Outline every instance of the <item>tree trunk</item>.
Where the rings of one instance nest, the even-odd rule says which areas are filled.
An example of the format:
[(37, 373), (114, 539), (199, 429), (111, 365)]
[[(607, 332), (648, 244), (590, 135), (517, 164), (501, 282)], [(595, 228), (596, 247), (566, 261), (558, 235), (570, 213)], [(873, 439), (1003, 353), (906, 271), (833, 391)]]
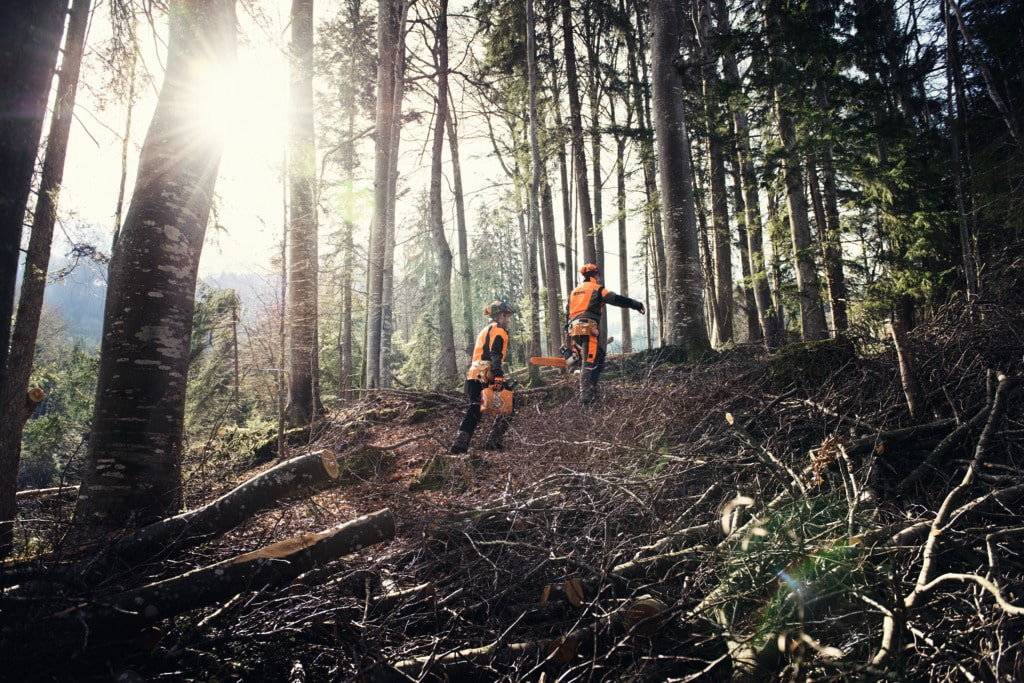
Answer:
[[(525, 250), (528, 255), (527, 284), (530, 296), (531, 348), (527, 349), (527, 357), (540, 355), (539, 289), (536, 264), (537, 260), (537, 245), (541, 234), (540, 217), (540, 192), (542, 173), (542, 164), (538, 139), (538, 129), (536, 47), (536, 19), (533, 0), (527, 0), (526, 6), (528, 94), (529, 108), (529, 141), (531, 156), (531, 168), (528, 201), (529, 225), (529, 236)], [(533, 364), (528, 364), (530, 383), (535, 385), (539, 379), (539, 368)]]
[(560, 278), (555, 228), (553, 199), (549, 179), (545, 171), (541, 180), (541, 226), (546, 268), (544, 286), (546, 293), (546, 316), (548, 331), (548, 348), (550, 356), (561, 345), (562, 335)]
[(235, 17), (233, 0), (177, 0), (171, 4), (166, 77), (142, 151), (136, 187), (121, 236), (110, 263), (97, 389), (90, 442), (83, 467), (81, 492), (76, 511), (76, 527), (85, 534), (149, 522), (177, 512), (181, 504), (181, 460), (187, 369), (197, 271), (222, 151), (220, 142), (203, 135), (190, 115), (189, 94), (200, 64), (214, 74), (235, 59)]
[(365, 353), (366, 375), (365, 388), (379, 388), (382, 384), (381, 360), (384, 319), (384, 287), (390, 199), (392, 150), (400, 118), (400, 109), (396, 110), (397, 62), (405, 57), (398, 51), (404, 26), (405, 6), (404, 0), (379, 0), (377, 41), (378, 53), (374, 186), (374, 213), (371, 226), (368, 266), (368, 293)]
[(291, 13), (289, 143), (288, 171), (290, 200), (289, 204), (287, 288), (286, 306), (288, 349), (288, 404), (286, 410), (289, 425), (293, 427), (308, 425), (317, 409), (318, 398), (314, 390), (318, 371), (315, 361), (317, 316), (318, 270), (317, 220), (314, 193), (316, 161), (313, 113), (313, 0), (292, 0)]
[[(627, 233), (626, 176), (625, 160), (626, 156), (626, 137), (619, 137), (617, 141), (617, 160), (616, 165), (618, 222), (618, 259), (620, 286), (618, 292), (624, 296), (629, 296), (629, 261), (631, 252), (628, 246)], [(622, 353), (632, 353), (633, 348), (630, 321), (630, 309), (625, 307), (620, 309), (621, 339)]]
[(775, 76), (774, 89), (774, 104), (779, 134), (782, 145), (783, 173), (786, 189), (788, 211), (797, 284), (802, 338), (805, 342), (828, 339), (828, 330), (825, 318), (814, 255), (815, 247), (811, 235), (805, 191), (804, 169), (800, 159), (796, 129), (791, 108), (792, 88), (787, 79), (786, 66), (780, 43), (779, 9), (775, 4), (777, 0), (765, 0), (763, 6), (765, 15), (766, 35)]
[(387, 197), (384, 264), (381, 317), (380, 387), (389, 388), (392, 384), (391, 364), (394, 323), (394, 260), (396, 233), (396, 199), (398, 172), (399, 147), (401, 135), (401, 114), (404, 95), (406, 59), (405, 25), (409, 7), (409, 3), (403, 3), (398, 21), (393, 99), (392, 110), (396, 118), (391, 130), (387, 180)]
[(561, 10), (565, 67), (570, 113), (570, 135), (572, 151), (572, 161), (580, 222), (580, 231), (583, 249), (583, 259), (585, 263), (597, 263), (598, 258), (594, 236), (595, 228), (588, 180), (582, 123), (582, 113), (575, 51), (571, 4), (569, 0), (561, 0)]
[(700, 56), (704, 109), (706, 121), (711, 204), (711, 251), (713, 255), (712, 286), (712, 308), (714, 312), (712, 341), (717, 345), (728, 344), (734, 341), (732, 259), (732, 248), (728, 217), (729, 210), (726, 185), (725, 144), (723, 139), (726, 128), (725, 114), (720, 103), (719, 75), (717, 71), (717, 56), (711, 53), (710, 43), (716, 38), (711, 20), (712, 10), (710, 0), (702, 0), (698, 5), (697, 33)]
[(432, 145), (429, 199), (429, 216), (430, 228), (438, 258), (439, 276), (439, 302), (438, 321), (440, 350), (438, 368), (439, 374), (437, 387), (449, 387), (456, 383), (458, 375), (453, 328), (451, 286), (453, 257), (445, 234), (441, 196), (442, 160), (445, 127), (448, 119), (448, 57), (447, 0), (439, 0), (436, 37), (436, 52), (437, 90), (436, 102), (437, 112)]
[(4, 40), (0, 52), (0, 112), (4, 112), (4, 122), (0, 129), (0, 394), (6, 382), (6, 370), (24, 218), (28, 203), (43, 124), (55, 66), (57, 62), (67, 8), (67, 0), (35, 0), (31, 2), (5, 2), (0, 5), (0, 24), (4, 33)]
[(472, 302), (472, 292), (469, 263), (468, 240), (460, 156), (457, 129), (450, 107), (447, 119), (447, 128), (452, 165), (453, 184), (459, 259), (459, 274), (463, 303), (462, 309), (464, 350), (467, 361), (471, 358), (475, 342), (473, 325)]
[(693, 191), (693, 173), (690, 164), (690, 143), (686, 129), (682, 77), (674, 65), (679, 55), (679, 18), (676, 13), (676, 4), (667, 0), (650, 0), (653, 109), (658, 148), (658, 161), (662, 192), (662, 212), (666, 235), (667, 279), (667, 329), (662, 333), (670, 344), (682, 347), (694, 358), (711, 349), (705, 318), (703, 288)]
[(91, 0), (77, 0), (72, 4), (60, 69), (55, 107), (51, 121), (25, 264), (16, 319), (11, 338), (10, 351), (0, 387), (0, 558), (9, 555), (13, 540), (13, 528), (10, 522), (15, 519), (17, 510), (16, 497), (23, 430), (28, 415), (24, 416), (21, 408), (24, 403), (33, 364), (55, 222), (57, 200), (62, 182), (89, 16)]

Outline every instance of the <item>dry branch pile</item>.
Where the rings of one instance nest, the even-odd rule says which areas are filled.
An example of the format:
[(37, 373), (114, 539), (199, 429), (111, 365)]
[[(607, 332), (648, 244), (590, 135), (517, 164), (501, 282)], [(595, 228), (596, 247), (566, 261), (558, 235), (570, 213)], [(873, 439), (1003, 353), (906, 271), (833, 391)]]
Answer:
[[(341, 474), (332, 489), (285, 503), (248, 520), (225, 536), (167, 559), (158, 571), (181, 573), (298, 533), (322, 529), (387, 506), (394, 514), (395, 538), (334, 561), (325, 559), (292, 580), (247, 585), (232, 596), (122, 634), (117, 646), (94, 649), (83, 635), (66, 652), (73, 678), (128, 672), (153, 680), (462, 680), (497, 681), (878, 680), (1024, 680), (1024, 570), (1019, 551), (1024, 529), (1024, 420), (1022, 409), (1024, 318), (1017, 305), (968, 310), (954, 306), (908, 334), (907, 346), (921, 391), (918, 419), (911, 419), (898, 357), (889, 340), (795, 345), (767, 358), (754, 349), (738, 349), (695, 363), (671, 364), (653, 354), (625, 359), (607, 373), (601, 403), (587, 410), (561, 400), (557, 384), (527, 393), (501, 453), (485, 453), (482, 466), (451, 457), (439, 489), (409, 490), (422, 466), (445, 449), (461, 416), (457, 396), (383, 392), (331, 418), (314, 434), (314, 446), (338, 453)], [(26, 679), (69, 676), (59, 662), (39, 661), (8, 619), (3, 654)], [(96, 588), (61, 584), (54, 590), (95, 607), (108, 597), (115, 579), (124, 591), (159, 578), (133, 567)], [(6, 615), (22, 599), (10, 594), (4, 601)], [(202, 497), (202, 481), (192, 481), (195, 496)]]

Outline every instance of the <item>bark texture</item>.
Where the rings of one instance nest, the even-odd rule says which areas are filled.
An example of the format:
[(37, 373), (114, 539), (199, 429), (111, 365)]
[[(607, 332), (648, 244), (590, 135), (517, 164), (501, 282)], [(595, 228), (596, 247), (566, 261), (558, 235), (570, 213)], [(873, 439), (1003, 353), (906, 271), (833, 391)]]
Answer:
[(154, 115), (143, 146), (135, 192), (110, 264), (97, 390), (89, 447), (83, 467), (81, 493), (76, 511), (76, 527), (85, 534), (149, 522), (179, 511), (181, 503), (181, 460), (185, 392), (197, 270), (222, 152), (221, 142), (201, 133), (195, 118), (190, 86), (200, 69), (215, 72), (235, 58), (235, 17), (233, 0), (178, 0), (171, 4), (167, 70)]

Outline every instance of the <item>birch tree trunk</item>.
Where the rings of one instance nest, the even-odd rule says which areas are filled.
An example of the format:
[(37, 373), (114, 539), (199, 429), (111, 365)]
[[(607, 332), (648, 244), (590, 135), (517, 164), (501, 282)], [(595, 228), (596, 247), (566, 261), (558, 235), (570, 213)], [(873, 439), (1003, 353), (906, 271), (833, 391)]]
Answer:
[(233, 0), (174, 0), (169, 7), (170, 26), (165, 79), (142, 150), (137, 181), (128, 213), (110, 264), (96, 398), (75, 521), (77, 530), (85, 535), (148, 522), (177, 513), (181, 504), (181, 463), (186, 383), (197, 271), (222, 153), (222, 141), (202, 133), (194, 119), (191, 97), (197, 73), (217, 74), (235, 59), (235, 9)]

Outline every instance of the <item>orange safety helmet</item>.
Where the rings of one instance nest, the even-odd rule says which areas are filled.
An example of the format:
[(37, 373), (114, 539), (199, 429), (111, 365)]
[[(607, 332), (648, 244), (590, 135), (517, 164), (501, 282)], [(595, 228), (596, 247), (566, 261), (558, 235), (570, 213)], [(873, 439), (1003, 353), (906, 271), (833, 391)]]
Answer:
[(514, 314), (515, 310), (506, 302), (502, 300), (496, 300), (484, 308), (484, 314), (493, 319), (497, 319), (502, 313)]
[(587, 263), (581, 267), (579, 271), (581, 275), (585, 278), (592, 276), (596, 276), (600, 275), (600, 271), (597, 265), (593, 263)]

